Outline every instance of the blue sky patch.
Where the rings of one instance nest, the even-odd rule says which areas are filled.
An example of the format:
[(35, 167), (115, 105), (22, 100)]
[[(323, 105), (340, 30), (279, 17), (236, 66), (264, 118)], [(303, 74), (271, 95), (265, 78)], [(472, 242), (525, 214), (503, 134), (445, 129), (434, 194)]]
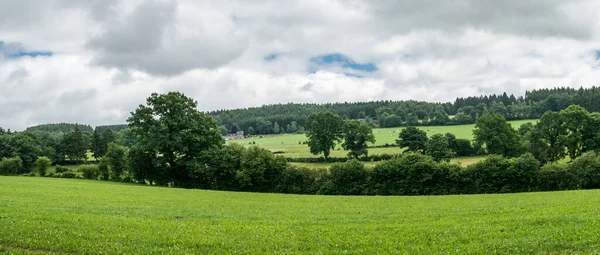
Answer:
[(596, 60), (600, 60), (600, 50), (598, 50), (595, 52)]
[(312, 64), (316, 65), (316, 68), (319, 69), (319, 66), (340, 66), (343, 68), (347, 68), (352, 69), (357, 71), (368, 72), (373, 72), (377, 70), (377, 67), (372, 63), (357, 63), (348, 57), (342, 54), (338, 53), (334, 53), (332, 54), (323, 55), (315, 57), (310, 60)]
[(264, 60), (267, 61), (272, 61), (276, 60), (279, 56), (279, 54), (275, 53), (271, 54), (270, 54), (264, 57)]
[(23, 48), (21, 44), (15, 43), (6, 43), (2, 41), (0, 41), (0, 54), (2, 54), (4, 58), (9, 58), (32, 57), (39, 57), (37, 56), (49, 57), (53, 55), (53, 52), (49, 51), (29, 51)]

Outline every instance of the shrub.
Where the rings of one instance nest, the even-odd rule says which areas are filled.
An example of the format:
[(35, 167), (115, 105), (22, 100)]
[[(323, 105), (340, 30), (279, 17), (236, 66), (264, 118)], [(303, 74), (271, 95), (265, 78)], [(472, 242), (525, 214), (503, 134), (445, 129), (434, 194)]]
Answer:
[(20, 157), (14, 157), (12, 158), (3, 158), (0, 162), (0, 174), (3, 175), (16, 175), (22, 173), (24, 170), (23, 166), (23, 162)]
[(89, 179), (94, 180), (98, 178), (99, 174), (99, 167), (96, 165), (84, 165), (79, 167), (78, 171), (82, 172), (82, 175), (84, 179)]
[(576, 173), (571, 171), (566, 163), (551, 163), (543, 166), (540, 170), (538, 177), (537, 186), (537, 190), (542, 191), (572, 190), (577, 189), (579, 185), (579, 181)]
[(59, 174), (61, 173), (65, 173), (70, 171), (69, 168), (64, 167), (57, 165), (55, 168), (55, 173)]
[(318, 187), (317, 183), (321, 178), (322, 171), (317, 171), (303, 167), (288, 165), (283, 171), (281, 179), (278, 184), (276, 188), (276, 192), (282, 193), (299, 194), (312, 194), (316, 193), (319, 187)]
[(101, 157), (98, 164), (98, 173), (101, 180), (109, 180), (109, 177), (110, 173), (109, 168), (108, 159), (104, 157)]
[(449, 194), (457, 192), (457, 176), (461, 169), (461, 167), (455, 164), (443, 163), (435, 163), (432, 158), (418, 153), (408, 153), (404, 155), (378, 164), (373, 169), (371, 181), (371, 186), (375, 193), (381, 195), (422, 195)]
[(344, 163), (336, 163), (330, 167), (330, 174), (328, 183), (324, 183), (325, 187), (321, 189), (321, 193), (325, 194), (346, 195), (363, 195), (367, 194), (367, 182), (369, 178), (369, 173), (362, 163), (356, 160), (351, 160)]
[(579, 187), (585, 189), (595, 189), (600, 188), (600, 159), (599, 155), (595, 152), (589, 152), (584, 154), (576, 159), (570, 164), (568, 168), (569, 172), (575, 173), (578, 179)]
[(51, 160), (47, 157), (38, 157), (35, 163), (35, 166), (37, 171), (40, 176), (45, 176), (47, 172), (47, 170), (51, 165), (52, 164)]
[(78, 178), (78, 177), (75, 173), (71, 172), (64, 172), (62, 173), (57, 175), (57, 177), (62, 178)]

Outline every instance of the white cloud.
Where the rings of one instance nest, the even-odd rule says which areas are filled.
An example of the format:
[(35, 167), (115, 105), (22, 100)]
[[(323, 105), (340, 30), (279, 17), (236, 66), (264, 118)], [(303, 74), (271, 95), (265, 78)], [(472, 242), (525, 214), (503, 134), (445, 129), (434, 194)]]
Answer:
[[(591, 0), (561, 1), (478, 1), (358, 1), (286, 1), (264, 0), (249, 1), (135, 0), (110, 0), (76, 1), (72, 0), (24, 1), (0, 0), (0, 41), (20, 44), (25, 50), (48, 50), (56, 53), (51, 57), (0, 59), (0, 127), (21, 129), (34, 124), (65, 121), (96, 125), (123, 123), (131, 111), (153, 92), (182, 91), (198, 100), (201, 110), (247, 107), (273, 103), (390, 100), (452, 101), (454, 97), (505, 92), (521, 94), (528, 89), (561, 86), (593, 86), (600, 78), (600, 61), (595, 58), (595, 51), (600, 49), (600, 3)], [(350, 70), (334, 67), (314, 73), (308, 73), (311, 57), (340, 52), (358, 63), (373, 63), (379, 69), (360, 78), (346, 77), (342, 73)], [(274, 52), (278, 56), (270, 61), (263, 59)]]

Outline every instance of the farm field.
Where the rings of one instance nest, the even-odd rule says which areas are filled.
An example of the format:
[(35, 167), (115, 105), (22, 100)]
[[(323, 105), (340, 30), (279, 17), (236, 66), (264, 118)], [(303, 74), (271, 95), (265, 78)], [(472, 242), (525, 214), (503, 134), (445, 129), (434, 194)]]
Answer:
[(291, 254), (303, 253), (396, 254), (590, 254), (600, 252), (600, 230), (597, 216), (600, 212), (600, 190), (512, 194), (408, 197), (354, 197), (242, 193), (165, 188), (96, 181), (27, 177), (0, 177), (0, 253), (17, 254)]
[[(461, 165), (462, 166), (467, 166), (478, 162), (486, 158), (484, 157), (486, 156), (476, 156), (472, 157), (460, 157), (451, 159), (450, 163), (457, 163)], [(322, 168), (328, 168), (335, 163), (313, 163), (295, 162), (291, 162), (289, 163), (293, 165), (305, 167), (313, 169)], [(379, 162), (361, 162), (367, 167), (373, 167)]]
[[(226, 143), (238, 143), (247, 146), (255, 145), (276, 152), (283, 152), (282, 155), (293, 158), (303, 157), (314, 157), (309, 150), (308, 145), (298, 143), (308, 140), (304, 134), (287, 134), (281, 135), (264, 136), (263, 138), (256, 137), (241, 139), (230, 140)], [(474, 125), (470, 125), (440, 126), (423, 126), (418, 128), (426, 131), (428, 136), (438, 133), (452, 133), (458, 138), (473, 139), (472, 132)], [(373, 130), (376, 140), (375, 145), (395, 144), (398, 137), (398, 132), (404, 128), (382, 128)], [(383, 154), (394, 154), (402, 152), (401, 148), (390, 147), (386, 148), (370, 148), (368, 153), (372, 155)], [(348, 154), (338, 145), (335, 150), (331, 151), (331, 157), (344, 157)], [(528, 122), (534, 123), (538, 120), (518, 120), (520, 121), (509, 121), (515, 129)], [(248, 144), (254, 142), (256, 144)]]

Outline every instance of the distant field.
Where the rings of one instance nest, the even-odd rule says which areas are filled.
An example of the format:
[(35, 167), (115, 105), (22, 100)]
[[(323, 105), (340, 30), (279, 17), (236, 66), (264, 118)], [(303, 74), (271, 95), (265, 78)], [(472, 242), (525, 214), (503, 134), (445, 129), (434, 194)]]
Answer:
[[(258, 146), (273, 151), (281, 151), (285, 157), (315, 157), (309, 151), (307, 144), (298, 144), (307, 140), (305, 134), (286, 134), (284, 135), (277, 135), (265, 136), (262, 138), (257, 137), (227, 141), (227, 143), (238, 143), (247, 146), (251, 146), (253, 141)], [(458, 125), (454, 126), (431, 126), (417, 127), (427, 132), (428, 136), (438, 133), (450, 133), (455, 134), (458, 138), (473, 139), (472, 132), (474, 125)], [(376, 140), (375, 145), (394, 144), (398, 137), (398, 132), (404, 128), (384, 128), (373, 130)], [(369, 153), (373, 155), (382, 154), (394, 154), (402, 151), (398, 148), (370, 148)], [(331, 156), (336, 157), (343, 157), (347, 155), (347, 151), (342, 150), (338, 145), (335, 150), (331, 152)], [(518, 121), (510, 121), (513, 127), (518, 128), (523, 124), (529, 122), (535, 123), (538, 120), (522, 120)]]
[[(476, 156), (474, 157), (463, 157), (455, 158), (451, 159), (450, 163), (457, 163), (461, 165), (462, 166), (467, 166), (478, 162), (486, 158), (484, 157), (486, 156)], [(298, 166), (301, 166), (313, 169), (322, 168), (328, 168), (335, 163), (312, 163), (294, 162), (290, 162), (290, 164)], [(361, 162), (367, 167), (373, 167), (379, 162)]]
[(0, 177), (0, 253), (5, 254), (289, 254), (574, 254), (597, 254), (600, 250), (600, 229), (598, 225), (600, 190), (516, 194), (404, 197), (352, 197), (242, 193), (151, 187), (96, 181), (26, 177)]

